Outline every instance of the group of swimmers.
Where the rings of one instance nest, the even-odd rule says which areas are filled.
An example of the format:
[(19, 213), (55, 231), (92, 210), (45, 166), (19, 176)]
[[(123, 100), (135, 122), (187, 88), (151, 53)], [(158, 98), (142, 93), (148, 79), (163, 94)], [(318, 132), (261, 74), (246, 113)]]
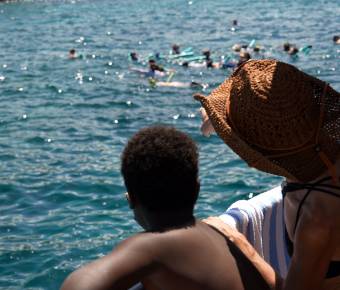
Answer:
[[(249, 51), (251, 48), (242, 47), (233, 50), (238, 54), (238, 60), (227, 58), (217, 62), (213, 61), (210, 49), (203, 49), (201, 55), (195, 56), (191, 50), (186, 50), (182, 52), (178, 44), (173, 44), (167, 60), (165, 56), (161, 57), (159, 53), (156, 53), (147, 59), (148, 69), (137, 67), (130, 67), (130, 70), (140, 74), (147, 78), (151, 86), (183, 87), (198, 87), (205, 88), (209, 85), (196, 82), (179, 82), (171, 81), (176, 71), (173, 69), (167, 69), (162, 65), (158, 63), (165, 59), (166, 61), (180, 66), (186, 68), (197, 68), (220, 69), (235, 69), (243, 63), (251, 58)], [(131, 62), (136, 64), (143, 63), (137, 52), (131, 52), (129, 56)], [(166, 81), (160, 81), (160, 77), (167, 77)], [(260, 51), (255, 47), (253, 51)]]
[[(168, 58), (159, 53), (155, 53), (150, 56), (148, 62), (149, 66), (147, 71), (134, 68), (132, 70), (141, 72), (144, 76), (154, 79), (149, 83), (157, 83), (158, 79), (157, 77), (166, 76), (168, 71), (171, 76), (170, 79), (171, 79), (175, 70), (173, 69), (168, 70), (155, 62), (161, 62), (165, 59), (167, 63), (171, 63), (188, 68), (200, 68), (223, 69), (235, 69), (250, 59), (252, 59), (252, 55), (255, 55), (255, 58), (265, 50), (265, 48), (257, 44), (255, 40), (253, 40), (248, 44), (241, 44), (237, 43), (232, 46), (233, 55), (221, 56), (220, 61), (214, 61), (212, 58), (210, 49), (203, 49), (201, 55), (195, 56), (197, 55), (192, 56), (193, 52), (186, 49), (182, 51), (180, 45), (176, 44), (172, 44), (170, 53), (169, 53)], [(308, 55), (312, 48), (312, 45), (307, 45), (299, 47), (295, 44), (286, 41), (282, 46), (282, 51), (286, 53), (293, 58), (297, 58), (299, 53), (303, 53), (304, 55)], [(130, 53), (129, 57), (132, 62), (137, 63), (142, 63), (143, 61), (136, 51)], [(340, 36), (336, 34), (333, 38), (334, 44), (340, 44)], [(237, 20), (233, 20), (233, 27), (238, 25)]]
[[(200, 56), (194, 55), (193, 51), (189, 48), (182, 51), (180, 45), (175, 43), (171, 45), (171, 50), (168, 56), (163, 56), (159, 53), (155, 53), (148, 57), (148, 68), (131, 67), (130, 70), (140, 74), (147, 78), (150, 86), (154, 87), (158, 86), (167, 87), (180, 87), (185, 88), (190, 87), (195, 88), (199, 87), (204, 89), (208, 87), (208, 84), (202, 84), (194, 81), (188, 82), (184, 82), (172, 81), (175, 74), (175, 69), (168, 69), (158, 63), (165, 59), (169, 63), (176, 64), (186, 68), (197, 68), (220, 69), (236, 69), (245, 62), (252, 59), (252, 54), (260, 54), (264, 49), (253, 40), (248, 44), (241, 44), (237, 43), (232, 46), (232, 50), (237, 56), (236, 58), (229, 55), (226, 57), (222, 55), (220, 61), (214, 61), (211, 56), (211, 51), (208, 49), (203, 49)], [(308, 45), (298, 48), (298, 46), (289, 42), (285, 42), (282, 46), (282, 50), (289, 55), (294, 58), (298, 57), (298, 53), (303, 52), (306, 56), (310, 51), (313, 45)], [(139, 64), (145, 63), (145, 60), (140, 57), (137, 52), (134, 51), (129, 53), (129, 58), (132, 63)], [(83, 57), (77, 54), (76, 50), (73, 48), (69, 50), (68, 59), (75, 59)], [(333, 38), (334, 44), (340, 44), (340, 36), (336, 34)], [(233, 20), (233, 27), (237, 26), (238, 24), (237, 20)], [(166, 79), (161, 81), (161, 77), (166, 77)]]
[[(133, 71), (139, 73), (148, 78), (151, 85), (166, 86), (177, 86), (188, 87), (188, 82), (181, 86), (180, 83), (170, 82), (175, 72), (175, 69), (167, 69), (158, 63), (166, 61), (166, 65), (170, 63), (187, 68), (197, 68), (220, 69), (230, 69), (234, 70), (247, 61), (251, 59), (254, 54), (256, 59), (265, 51), (264, 47), (257, 44), (255, 40), (253, 40), (248, 44), (241, 44), (237, 43), (232, 46), (233, 53), (226, 56), (221, 56), (219, 61), (214, 61), (211, 55), (210, 49), (203, 49), (200, 55), (194, 55), (193, 51), (189, 48), (182, 50), (178, 44), (172, 44), (170, 54), (163, 56), (159, 53), (151, 54), (148, 58), (148, 69), (135, 67), (129, 68)], [(300, 48), (293, 44), (287, 42), (283, 44), (283, 51), (293, 57), (297, 57), (298, 53), (302, 52), (306, 55), (309, 53), (313, 46), (307, 45)], [(146, 63), (139, 55), (134, 51), (129, 54), (130, 61), (135, 64)], [(167, 81), (159, 81), (159, 77), (168, 76)], [(233, 21), (233, 25), (237, 25), (237, 20)]]

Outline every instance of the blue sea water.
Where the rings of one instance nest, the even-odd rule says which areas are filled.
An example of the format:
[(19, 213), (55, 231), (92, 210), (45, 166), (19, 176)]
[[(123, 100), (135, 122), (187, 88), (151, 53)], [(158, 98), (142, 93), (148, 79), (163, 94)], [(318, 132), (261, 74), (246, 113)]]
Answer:
[[(280, 1), (180, 0), (164, 1), (148, 0), (52, 1), (17, 1), (0, 4), (0, 289), (58, 289), (66, 276), (82, 264), (106, 254), (121, 240), (141, 229), (134, 221), (123, 196), (125, 189), (119, 172), (121, 151), (130, 136), (140, 128), (157, 123), (172, 125), (188, 133), (199, 144), (201, 192), (196, 211), (199, 218), (220, 214), (232, 201), (265, 191), (281, 183), (281, 178), (265, 174), (249, 168), (216, 136), (206, 138), (200, 135), (199, 104), (191, 98), (195, 90), (188, 88), (151, 88), (147, 81), (128, 69), (128, 53), (135, 50), (143, 57), (155, 52), (168, 53), (172, 43), (179, 43), (183, 47), (191, 47), (199, 53), (203, 48), (211, 48), (214, 58), (230, 53), (233, 43), (248, 43), (253, 39), (266, 50), (255, 58), (272, 57), (292, 63), (305, 71), (331, 83), (339, 91), (340, 47), (332, 43), (332, 35), (339, 34), (340, 6), (339, 1), (294, 0)], [(187, 82), (193, 80), (210, 84), (202, 93), (207, 94), (230, 74), (230, 70), (185, 69), (165, 64), (178, 70), (173, 80)], [(312, 51), (307, 55), (302, 54), (297, 58), (291, 58), (282, 52), (281, 46), (287, 40), (299, 46), (312, 45)], [(71, 47), (84, 57), (70, 61), (66, 55)], [(237, 19), (239, 23), (234, 32), (231, 25), (232, 19)]]

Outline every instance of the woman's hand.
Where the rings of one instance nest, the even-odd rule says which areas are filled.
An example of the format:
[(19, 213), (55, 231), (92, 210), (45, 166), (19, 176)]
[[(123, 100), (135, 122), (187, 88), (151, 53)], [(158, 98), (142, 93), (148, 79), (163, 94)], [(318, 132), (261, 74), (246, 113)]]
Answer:
[(267, 282), (271, 289), (275, 289), (278, 290), (282, 289), (283, 280), (273, 269), (256, 251), (243, 234), (239, 232), (234, 228), (224, 222), (220, 218), (216, 217), (209, 217), (202, 221), (206, 223), (220, 231), (223, 234), (235, 245), (240, 249), (243, 253), (253, 264), (257, 269), (262, 276)]
[(215, 131), (209, 118), (204, 108), (202, 107), (201, 106), (200, 111), (202, 119), (201, 130), (202, 134), (206, 137), (208, 137), (212, 134), (216, 132)]

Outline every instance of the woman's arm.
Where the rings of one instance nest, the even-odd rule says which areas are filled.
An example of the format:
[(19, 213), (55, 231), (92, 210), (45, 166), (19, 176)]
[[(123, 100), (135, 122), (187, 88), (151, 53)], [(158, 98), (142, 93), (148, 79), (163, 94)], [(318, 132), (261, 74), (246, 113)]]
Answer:
[(332, 232), (332, 228), (323, 214), (314, 210), (306, 211), (301, 215), (294, 239), (294, 253), (291, 262), (286, 280), (284, 284), (284, 290), (321, 290), (329, 264), (336, 247), (335, 237)]
[(227, 236), (243, 253), (253, 264), (257, 269), (267, 283), (271, 289), (275, 289), (278, 290), (282, 289), (283, 281), (282, 279), (274, 270), (257, 252), (254, 248), (248, 241), (244, 235), (224, 222), (218, 217), (210, 217), (202, 221), (214, 227)]

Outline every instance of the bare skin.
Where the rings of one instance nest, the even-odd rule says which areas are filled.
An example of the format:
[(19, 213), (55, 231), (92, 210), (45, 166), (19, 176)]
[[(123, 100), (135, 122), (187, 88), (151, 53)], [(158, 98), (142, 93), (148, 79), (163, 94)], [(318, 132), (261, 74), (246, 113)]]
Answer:
[[(65, 281), (61, 290), (80, 290), (127, 289), (139, 281), (143, 281), (148, 290), (166, 289), (207, 290), (231, 289), (235, 290), (252, 289), (256, 290), (275, 289), (275, 273), (256, 253), (242, 236), (234, 230), (230, 230), (229, 236), (248, 258), (255, 265), (245, 270), (261, 273), (263, 278), (255, 281), (253, 275), (241, 276), (236, 259), (241, 258), (232, 254), (223, 236), (204, 223), (196, 221), (194, 225), (162, 232), (147, 232), (136, 235), (119, 244), (111, 253), (104, 257), (84, 266), (70, 275)], [(245, 285), (254, 285), (250, 288), (245, 288)], [(270, 286), (265, 285), (265, 280)]]
[[(330, 261), (340, 261), (340, 198), (326, 194), (322, 192), (314, 191), (310, 194), (304, 203), (301, 212), (295, 234), (293, 232), (295, 224), (298, 207), (303, 197), (306, 193), (306, 190), (300, 190), (288, 193), (284, 201), (285, 219), (288, 234), (294, 245), (294, 251), (289, 271), (285, 285), (285, 289), (311, 289), (309, 290), (323, 289), (327, 290), (340, 289), (340, 276), (324, 280)], [(339, 173), (340, 171), (340, 160), (336, 165)], [(340, 190), (332, 190), (332, 191), (340, 196)], [(323, 183), (334, 185), (330, 180)], [(324, 176), (320, 176), (318, 180)]]
[(201, 130), (202, 134), (206, 137), (208, 137), (212, 134), (216, 132), (215, 131), (209, 118), (204, 108), (201, 107), (200, 110), (201, 115), (202, 119)]
[[(324, 278), (331, 261), (340, 261), (340, 198), (329, 195), (322, 192), (314, 191), (309, 195), (302, 208), (295, 234), (292, 232), (295, 224), (298, 207), (307, 190), (299, 190), (288, 193), (284, 201), (284, 206), (285, 222), (288, 234), (294, 245), (294, 251), (286, 280), (284, 284), (284, 290), (340, 290), (340, 276), (327, 279)], [(202, 121), (201, 130), (204, 136), (208, 136), (214, 132), (212, 125), (204, 109), (201, 108)], [(229, 227), (217, 218), (217, 220), (207, 220), (213, 225), (225, 233), (225, 228)], [(340, 160), (335, 164), (338, 173), (340, 173)], [(328, 173), (326, 173), (310, 183), (312, 183), (328, 175)], [(328, 180), (322, 184), (334, 184), (332, 180)], [(332, 191), (340, 196), (340, 190), (332, 190)], [(336, 185), (340, 186), (340, 178)]]

